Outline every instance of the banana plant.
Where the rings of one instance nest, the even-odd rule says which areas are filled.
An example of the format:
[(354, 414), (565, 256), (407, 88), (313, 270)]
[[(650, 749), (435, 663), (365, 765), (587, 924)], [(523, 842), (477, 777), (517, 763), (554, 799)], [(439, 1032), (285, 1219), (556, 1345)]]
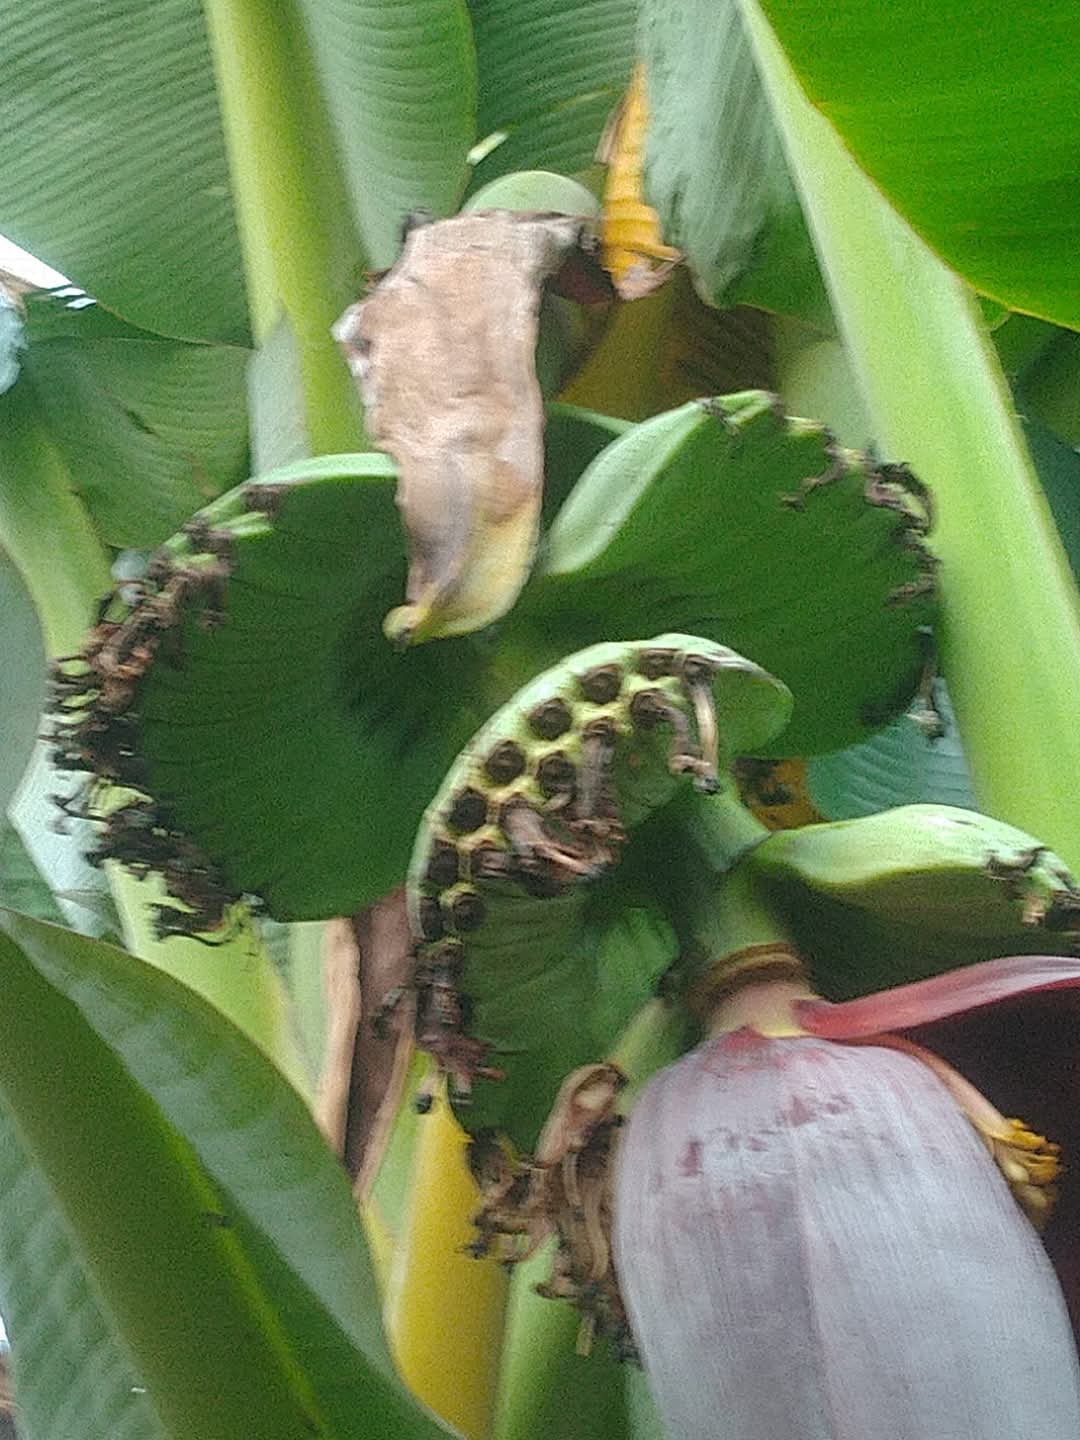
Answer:
[[(1075, 183), (1076, 81), (1056, 58), (1069, 17), (1064, 3), (973, 20), (919, 9), (660, 0), (415, 0), (335, 8), (300, 0), (175, 0), (149, 17), (122, 4), (30, 0), (10, 22), (0, 110), (20, 139), (0, 174), (0, 230), (71, 277), (75, 289), (0, 306), (0, 584), (5, 595), (0, 980), (12, 1037), (0, 1066), (0, 1307), (11, 1333), (20, 1425), (25, 1437), (275, 1435), (670, 1436), (826, 1433), (941, 1434), (946, 1373), (953, 1428), (1076, 1432), (1075, 1360), (1060, 1294), (1075, 1302), (1068, 1047), (1075, 1044), (1076, 946), (1075, 694), (1080, 693), (1072, 232), (1053, 195)], [(805, 758), (822, 823), (771, 835), (742, 801), (731, 775)], [(829, 1071), (844, 1161), (802, 1121), (814, 1066)], [(988, 1253), (1025, 1348), (1009, 1347), (968, 1277)], [(406, 887), (410, 941), (391, 956), (403, 994), (377, 973)], [(776, 1383), (769, 1348), (804, 1355), (814, 1314), (820, 1361)], [(882, 1346), (905, 1374), (904, 1403), (872, 1387)], [(732, 1206), (734, 1221), (681, 1246), (688, 1216)], [(809, 1228), (840, 1265), (794, 1264)], [(947, 743), (922, 737), (946, 709), (939, 667), (956, 715)], [(780, 1189), (758, 1223), (755, 1196), (773, 1165)], [(833, 1382), (851, 1396), (852, 1418), (827, 1413)], [(738, 1111), (727, 1152), (709, 1116)], [(341, 1139), (363, 1109), (363, 1143)], [(897, 1295), (891, 1317), (865, 1295)]]

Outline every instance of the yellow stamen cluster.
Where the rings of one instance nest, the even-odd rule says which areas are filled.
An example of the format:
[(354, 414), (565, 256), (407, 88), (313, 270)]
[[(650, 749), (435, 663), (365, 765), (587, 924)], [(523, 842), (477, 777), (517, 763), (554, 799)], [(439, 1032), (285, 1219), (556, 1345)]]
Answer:
[(1060, 1147), (1030, 1129), (1019, 1119), (1009, 1118), (1005, 1130), (988, 1128), (975, 1121), (976, 1128), (1006, 1180), (1015, 1198), (1036, 1229), (1042, 1229), (1049, 1217), (1057, 1195), (1055, 1183), (1061, 1171)]

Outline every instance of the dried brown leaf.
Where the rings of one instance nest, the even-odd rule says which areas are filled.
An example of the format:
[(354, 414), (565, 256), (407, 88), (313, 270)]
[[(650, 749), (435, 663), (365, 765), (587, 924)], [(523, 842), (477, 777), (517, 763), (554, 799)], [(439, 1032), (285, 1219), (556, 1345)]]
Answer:
[(404, 643), (467, 632), (497, 619), (512, 606), (529, 571), (535, 551), (543, 486), (542, 398), (534, 367), (542, 286), (579, 250), (586, 222), (578, 217), (488, 210), (412, 228), (399, 259), (364, 300), (348, 309), (334, 329), (364, 399), (370, 435), (399, 465), (397, 500), (408, 535), (410, 559), (406, 604), (390, 612), (384, 626), (391, 639)]

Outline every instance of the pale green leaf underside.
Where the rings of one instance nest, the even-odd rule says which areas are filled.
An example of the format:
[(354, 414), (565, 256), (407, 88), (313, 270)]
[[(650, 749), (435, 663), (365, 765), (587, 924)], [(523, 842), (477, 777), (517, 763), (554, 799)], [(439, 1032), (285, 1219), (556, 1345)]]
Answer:
[(95, 324), (79, 325), (81, 312), (72, 312), (67, 323), (69, 335), (34, 342), (33, 326), (25, 368), (25, 380), (32, 385), (42, 419), (103, 539), (113, 546), (147, 548), (163, 541), (193, 511), (243, 478), (247, 468), (246, 371), (250, 353), (238, 347), (194, 345), (134, 333), (131, 337), (94, 336)]
[(501, 132), (507, 137), (476, 165), (473, 187), (513, 171), (540, 168), (571, 175), (590, 167), (606, 119), (619, 100), (629, 78), (634, 48), (634, 5), (625, 0), (537, 0), (524, 7), (518, 0), (469, 0), (475, 38), (479, 85), (478, 138)]
[(388, 267), (398, 255), (403, 220), (413, 209), (426, 208), (439, 217), (453, 212), (466, 183), (466, 155), (475, 135), (476, 74), (468, 11), (463, 0), (400, 0), (392, 5), (379, 0), (301, 0), (326, 100), (335, 124), (350, 197), (369, 261), (375, 267)]
[(977, 288), (1009, 306), (1080, 329), (1080, 278), (1074, 258), (1080, 245), (1080, 153), (1075, 142), (1080, 116), (1080, 73), (1071, 61), (1079, 34), (1073, 0), (1009, 6), (985, 0), (959, 7), (902, 0), (898, 3), (823, 6), (810, 0), (762, 0), (762, 6), (812, 102), (834, 125), (861, 166), (930, 245)]
[(15, 305), (7, 299), (0, 287), (0, 395), (9, 388), (18, 376), (20, 365), (19, 357), (23, 344), (23, 328), (19, 312)]
[(133, 0), (28, 0), (6, 15), (0, 131), (10, 138), (0, 170), (0, 231), (61, 271), (111, 309), (151, 331), (189, 338), (244, 342), (247, 335), (246, 302), (217, 101), (200, 5), (194, 0), (164, 0), (150, 7)]
[(0, 1184), (4, 1197), (0, 1239), (0, 1285), (5, 1323), (14, 1349), (15, 1383), (18, 1391), (21, 1433), (29, 1440), (167, 1440), (167, 1434), (150, 1404), (137, 1371), (87, 1275), (49, 1185), (24, 1148), (7, 1112), (0, 1106)]
[(0, 542), (0, 718), (0, 823), (29, 758), (39, 726), (39, 719), (45, 697), (46, 663), (40, 627), (32, 600), (19, 572)]

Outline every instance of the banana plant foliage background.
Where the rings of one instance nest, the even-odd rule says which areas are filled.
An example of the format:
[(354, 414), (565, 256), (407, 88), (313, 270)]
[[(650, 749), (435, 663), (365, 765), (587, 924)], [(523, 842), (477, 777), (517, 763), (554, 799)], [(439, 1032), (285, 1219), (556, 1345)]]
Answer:
[[(333, 917), (355, 913), (402, 883), (420, 816), (467, 738), (534, 675), (583, 645), (680, 630), (735, 647), (786, 683), (795, 699), (791, 725), (756, 758), (809, 757), (809, 797), (837, 820), (919, 800), (971, 805), (1031, 832), (1080, 867), (1072, 777), (1080, 772), (1080, 461), (1080, 296), (1076, 268), (1080, 74), (1068, 61), (1076, 14), (1068, 2), (951, 8), (794, 0), (267, 0), (25, 0), (8, 14), (0, 70), (0, 232), (68, 275), (76, 290), (0, 303), (0, 988), (7, 1037), (0, 1056), (0, 1307), (11, 1333), (20, 1433), (28, 1440), (246, 1440), (258, 1436), (658, 1437), (645, 1379), (604, 1352), (575, 1353), (575, 1314), (534, 1294), (542, 1254), (513, 1276), (462, 1254), (476, 1201), (445, 1106), (421, 1122), (408, 1101), (423, 1068), (414, 1061), (381, 1126), (381, 1163), (354, 1194), (324, 1134), (335, 1012), (323, 989)], [(596, 144), (640, 61), (652, 116), (641, 150), (643, 194), (686, 270), (647, 298), (563, 315), (548, 332), (547, 485), (538, 558), (511, 613), (491, 629), (398, 652), (382, 636), (382, 616), (403, 597), (406, 560), (389, 458), (375, 453), (330, 325), (396, 255), (409, 211), (449, 216), (489, 184), (509, 183), (515, 208), (564, 209), (568, 179), (603, 195)], [(57, 773), (42, 728), (47, 662), (78, 651), (106, 592), (137, 614), (149, 556), (202, 566), (226, 543), (232, 570), (220, 601), (184, 605), (139, 690), (136, 779), (108, 804), (149, 794), (214, 865), (228, 922), (217, 943), (156, 933), (163, 883), (85, 860), (101, 827), (58, 811), (79, 778)], [(686, 1048), (685, 1027), (646, 999), (675, 942), (643, 921), (611, 930), (610, 973), (637, 956), (619, 1057), (636, 1081)], [(904, 711), (924, 720), (933, 696), (947, 729), (932, 739)], [(933, 682), (931, 632), (949, 691)], [(910, 464), (933, 504), (892, 466)]]

